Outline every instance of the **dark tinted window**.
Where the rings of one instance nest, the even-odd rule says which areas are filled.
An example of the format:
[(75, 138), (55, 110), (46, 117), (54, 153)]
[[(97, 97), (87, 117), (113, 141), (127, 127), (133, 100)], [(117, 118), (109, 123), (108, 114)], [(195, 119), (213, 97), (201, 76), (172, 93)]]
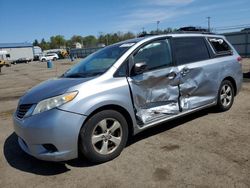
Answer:
[(148, 65), (148, 69), (150, 70), (159, 68), (167, 66), (170, 66), (172, 62), (172, 60), (169, 42), (166, 38), (166, 40), (155, 41), (149, 44), (148, 44), (140, 49), (139, 50), (134, 56), (134, 61), (135, 63), (144, 62)]
[(175, 56), (176, 58), (177, 64), (185, 64), (209, 59), (210, 58), (208, 50), (205, 42), (203, 38), (201, 37), (189, 37), (187, 38), (174, 38), (173, 40)]
[(223, 39), (219, 38), (208, 38), (209, 41), (216, 53), (218, 54), (231, 52), (231, 48), (229, 46)]

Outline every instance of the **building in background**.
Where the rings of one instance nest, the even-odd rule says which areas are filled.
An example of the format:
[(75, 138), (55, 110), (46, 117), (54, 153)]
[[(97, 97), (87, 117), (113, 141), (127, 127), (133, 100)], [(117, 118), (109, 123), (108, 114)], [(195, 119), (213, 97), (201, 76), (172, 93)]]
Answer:
[(39, 58), (42, 54), (42, 50), (39, 46), (35, 46), (33, 47), (34, 57), (34, 61), (37, 60), (39, 60)]
[(1, 57), (4, 60), (15, 61), (19, 59), (22, 59), (33, 60), (34, 56), (34, 54), (33, 45), (29, 43), (0, 43), (0, 51), (5, 52)]
[(81, 49), (82, 48), (82, 44), (78, 42), (77, 42), (75, 43), (74, 43), (72, 48)]
[(250, 28), (247, 28), (237, 32), (224, 33), (223, 35), (225, 35), (227, 39), (235, 48), (239, 54), (243, 57), (250, 57)]
[(0, 50), (0, 60), (4, 60), (6, 57), (7, 51), (5, 50)]
[(96, 47), (94, 48), (84, 48), (78, 49), (80, 48), (74, 48), (70, 49), (70, 56), (74, 58), (84, 58), (89, 55), (97, 51), (103, 47)]

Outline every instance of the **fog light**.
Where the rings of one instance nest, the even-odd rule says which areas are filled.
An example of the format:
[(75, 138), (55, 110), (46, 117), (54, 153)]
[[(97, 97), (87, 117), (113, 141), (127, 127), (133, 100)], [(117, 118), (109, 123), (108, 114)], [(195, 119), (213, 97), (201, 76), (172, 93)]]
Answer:
[(49, 151), (47, 152), (54, 153), (52, 152), (57, 152), (58, 151), (56, 147), (52, 144), (43, 144), (42, 146), (47, 150)]

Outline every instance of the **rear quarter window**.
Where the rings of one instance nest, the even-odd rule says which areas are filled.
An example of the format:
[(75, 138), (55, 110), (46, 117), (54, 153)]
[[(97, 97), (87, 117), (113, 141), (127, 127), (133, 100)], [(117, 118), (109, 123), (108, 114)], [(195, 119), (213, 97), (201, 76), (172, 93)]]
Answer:
[(224, 39), (220, 38), (208, 38), (208, 40), (214, 51), (216, 55), (232, 55), (232, 50), (229, 45)]

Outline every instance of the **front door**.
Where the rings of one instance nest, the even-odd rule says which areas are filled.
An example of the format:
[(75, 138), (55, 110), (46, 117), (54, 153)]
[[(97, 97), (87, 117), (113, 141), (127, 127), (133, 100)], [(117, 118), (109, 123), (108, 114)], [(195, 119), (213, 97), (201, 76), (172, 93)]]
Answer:
[(148, 43), (135, 52), (132, 56), (133, 65), (137, 63), (146, 63), (147, 67), (147, 70), (140, 74), (134, 75), (132, 74), (128, 79), (129, 84), (132, 92), (134, 107), (136, 115), (138, 122), (142, 124), (146, 124), (159, 119), (170, 116), (178, 114), (180, 112), (179, 105), (179, 91), (178, 86), (179, 80), (177, 72), (178, 68), (173, 66), (170, 44), (169, 43), (169, 39), (163, 39)]

